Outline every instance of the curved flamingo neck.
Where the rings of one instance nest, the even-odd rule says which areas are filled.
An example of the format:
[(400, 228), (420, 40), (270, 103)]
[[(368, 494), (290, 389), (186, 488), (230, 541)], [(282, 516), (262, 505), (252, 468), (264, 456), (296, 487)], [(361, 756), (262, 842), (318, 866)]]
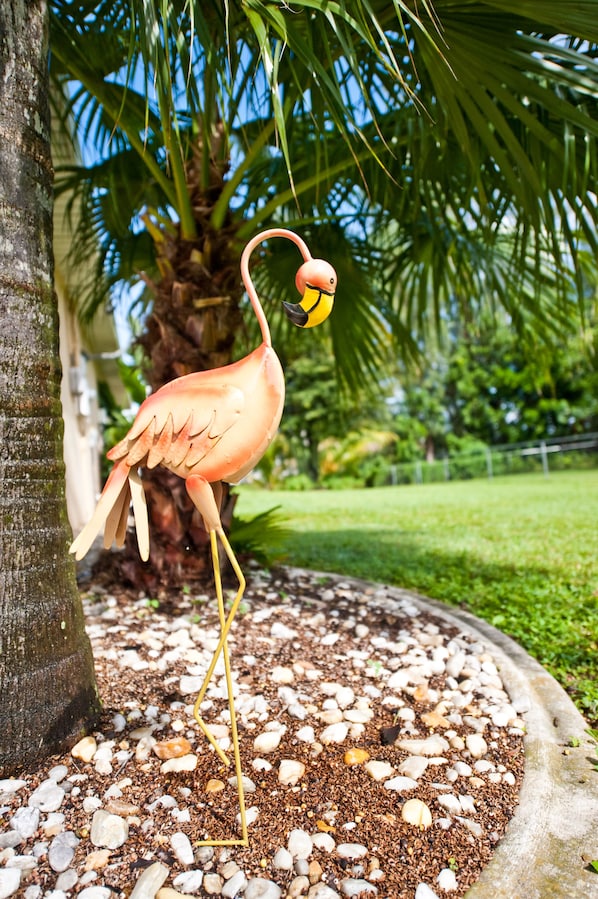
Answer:
[(308, 261), (312, 259), (311, 253), (303, 240), (293, 232), (287, 229), (279, 228), (272, 228), (259, 233), (248, 242), (242, 254), (240, 266), (242, 279), (261, 330), (263, 342), (266, 346), (272, 347), (271, 337), (268, 323), (256, 290), (251, 279), (249, 271), (249, 259), (254, 249), (261, 243), (272, 237), (284, 237), (294, 242), (302, 254), (304, 261)]

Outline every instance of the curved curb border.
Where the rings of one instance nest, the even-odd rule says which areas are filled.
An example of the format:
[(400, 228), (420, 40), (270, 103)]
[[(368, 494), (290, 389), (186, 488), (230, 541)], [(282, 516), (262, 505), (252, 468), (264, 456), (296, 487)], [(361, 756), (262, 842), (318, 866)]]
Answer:
[[(417, 606), (480, 639), (491, 651), (513, 705), (525, 718), (527, 730), (524, 740), (525, 767), (518, 807), (492, 857), (479, 879), (466, 893), (467, 899), (598, 899), (598, 874), (588, 869), (589, 862), (598, 858), (598, 771), (593, 763), (596, 758), (594, 747), (585, 732), (586, 723), (565, 692), (549, 673), (512, 639), (472, 614), (410, 591), (331, 573), (288, 568), (289, 573), (324, 577), (363, 589), (376, 589), (377, 599), (396, 601), (408, 599)], [(572, 738), (579, 746), (569, 746)]]

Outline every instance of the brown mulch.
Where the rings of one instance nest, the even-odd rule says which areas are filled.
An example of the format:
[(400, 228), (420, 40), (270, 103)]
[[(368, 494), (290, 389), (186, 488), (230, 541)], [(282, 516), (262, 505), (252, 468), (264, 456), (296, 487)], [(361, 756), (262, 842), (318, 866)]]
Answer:
[[(204, 852), (196, 868), (217, 872), (225, 861), (234, 860), (247, 875), (272, 879), (285, 891), (296, 874), (273, 869), (272, 858), (293, 829), (330, 832), (336, 843), (361, 843), (369, 849), (362, 870), (334, 854), (315, 849), (310, 859), (321, 866), (320, 880), (340, 893), (340, 882), (350, 876), (366, 877), (378, 864), (386, 876), (376, 883), (379, 898), (413, 899), (418, 884), (425, 883), (440, 896), (461, 897), (487, 864), (516, 807), (524, 767), (523, 737), (515, 730), (493, 729), (487, 759), (515, 774), (516, 784), (459, 781), (444, 791), (473, 795), (476, 807), (475, 821), (483, 827), (481, 838), (456, 821), (444, 830), (436, 820), (449, 815), (435, 803), (446, 765), (428, 766), (413, 792), (402, 794), (387, 789), (367, 776), (362, 766), (345, 765), (344, 752), (355, 745), (368, 751), (372, 759), (387, 760), (396, 768), (409, 754), (383, 742), (380, 731), (396, 723), (395, 710), (372, 696), (373, 717), (358, 740), (325, 746), (317, 756), (311, 745), (293, 738), (298, 728), (312, 723), (317, 733), (325, 726), (311, 712), (305, 721), (291, 720), (279, 698), (279, 685), (270, 678), (273, 666), (286, 666), (298, 672), (291, 687), (304, 696), (307, 708), (320, 681), (343, 682), (361, 696), (364, 687), (381, 687), (389, 650), (362, 641), (372, 655), (365, 667), (353, 668), (356, 622), (366, 623), (370, 633), (394, 642), (415, 625), (413, 619), (377, 603), (374, 589), (357, 594), (352, 586), (308, 576), (297, 578), (280, 569), (272, 575), (258, 574), (248, 586), (247, 603), (233, 626), (231, 648), (233, 667), (242, 689), (263, 697), (270, 709), (264, 721), (239, 718), (242, 771), (256, 783), (256, 792), (246, 794), (246, 805), (259, 807), (258, 819), (250, 826), (250, 847), (218, 848), (208, 861)], [(99, 775), (92, 764), (75, 759), (69, 754), (53, 758), (26, 778), (32, 791), (58, 763), (67, 765), (73, 788), (60, 809), (66, 816), (65, 826), (80, 837), (73, 865), (81, 876), (88, 856), (95, 848), (89, 840), (91, 815), (82, 808), (86, 796), (104, 797), (110, 787), (120, 783), (123, 799), (140, 810), (130, 818), (129, 839), (114, 851), (91, 885), (110, 887), (113, 899), (128, 896), (141, 869), (158, 860), (171, 869), (166, 886), (184, 869), (173, 854), (169, 836), (181, 830), (193, 841), (236, 836), (237, 791), (230, 785), (216, 794), (205, 793), (210, 779), (227, 780), (235, 771), (225, 769), (190, 719), (188, 706), (193, 697), (180, 696), (179, 681), (188, 668), (177, 659), (166, 675), (151, 664), (157, 656), (148, 649), (147, 633), (169, 634), (177, 616), (216, 628), (215, 602), (208, 593), (199, 597), (190, 592), (162, 595), (156, 603), (107, 583), (84, 585), (89, 624), (105, 624), (105, 634), (93, 638), (98, 686), (105, 707), (97, 728), (98, 740), (115, 740), (114, 752), (136, 749), (130, 733), (168, 713), (170, 720), (154, 733), (159, 740), (174, 736), (171, 724), (180, 718), (199, 758), (195, 771), (164, 775), (155, 755), (140, 765), (134, 755), (109, 775)], [(266, 757), (273, 767), (266, 772), (253, 769), (255, 736), (274, 718), (289, 726), (278, 749)], [(424, 738), (434, 732), (420, 718), (436, 706), (424, 690), (403, 691), (401, 698), (415, 713), (415, 732), (401, 735)], [(414, 795), (430, 806), (435, 822), (429, 829), (417, 829), (401, 820), (402, 804)], [(35, 871), (23, 879), (19, 896), (33, 883), (52, 891), (57, 877), (42, 853)], [(277, 779), (280, 759), (294, 759), (305, 763), (306, 773), (296, 786), (282, 786)], [(448, 640), (460, 633), (432, 614), (421, 613), (415, 622), (418, 634), (431, 625)], [(458, 889), (448, 895), (435, 884), (438, 873), (446, 866), (457, 870)], [(150, 661), (150, 667), (138, 672), (121, 666), (114, 658), (125, 650)], [(162, 803), (147, 807), (166, 794), (173, 796), (180, 810), (188, 810), (191, 821), (180, 823)], [(269, 629), (278, 620), (297, 632), (290, 640), (272, 639)], [(443, 692), (445, 676), (440, 674), (427, 684), (434, 697)], [(217, 700), (204, 718), (213, 722), (226, 702)], [(334, 645), (321, 644), (323, 633), (339, 634)], [(123, 730), (114, 730), (117, 714), (128, 719)], [(462, 736), (472, 731), (464, 723), (451, 728)], [(108, 597), (115, 597), (114, 614), (106, 615)], [(320, 673), (315, 681), (301, 674), (315, 668)], [(462, 753), (450, 751), (449, 764), (463, 758)], [(26, 855), (40, 835), (18, 850)], [(149, 719), (144, 714), (153, 705), (160, 711)], [(13, 808), (23, 802), (23, 793), (13, 799)], [(76, 895), (83, 887), (77, 884), (68, 895)], [(274, 605), (276, 616), (264, 617)]]

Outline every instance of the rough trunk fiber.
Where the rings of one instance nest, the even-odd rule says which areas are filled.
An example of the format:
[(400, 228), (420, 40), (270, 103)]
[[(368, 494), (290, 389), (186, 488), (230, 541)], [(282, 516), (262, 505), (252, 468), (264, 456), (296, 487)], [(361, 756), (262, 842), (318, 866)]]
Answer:
[(86, 635), (73, 565), (67, 555), (68, 532), (64, 494), (57, 313), (53, 284), (52, 235), (52, 171), (49, 146), (47, 51), (47, 12), (45, 0), (16, 0), (0, 4), (0, 250), (0, 775), (6, 775), (50, 753), (82, 731), (99, 710), (90, 645)]
[[(162, 232), (156, 242), (157, 260), (162, 279), (152, 287), (155, 295), (144, 335), (139, 340), (147, 356), (147, 378), (154, 391), (176, 377), (225, 365), (231, 362), (234, 339), (242, 324), (239, 306), (243, 291), (239, 273), (239, 255), (235, 224), (229, 215), (222, 228), (214, 230), (210, 223), (210, 215), (223, 186), (226, 166), (213, 163), (210, 170), (210, 184), (204, 189), (199, 187), (201, 147), (187, 167), (187, 182), (194, 209), (197, 237), (192, 240), (183, 239), (181, 235)], [(114, 557), (111, 563), (125, 582), (149, 592), (212, 578), (209, 540), (181, 479), (162, 469), (144, 470), (143, 476), (150, 517), (150, 559), (146, 564), (140, 560), (134, 535), (129, 534), (124, 552)], [(230, 527), (235, 499), (226, 490), (222, 513), (223, 527)]]

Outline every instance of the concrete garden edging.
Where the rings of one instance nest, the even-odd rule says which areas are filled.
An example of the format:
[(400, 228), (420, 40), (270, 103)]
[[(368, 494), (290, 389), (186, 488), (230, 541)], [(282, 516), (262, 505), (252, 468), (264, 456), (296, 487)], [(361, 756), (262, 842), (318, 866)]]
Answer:
[(524, 777), (518, 807), (492, 857), (479, 879), (466, 893), (466, 899), (598, 899), (598, 874), (589, 869), (589, 862), (598, 858), (598, 770), (591, 760), (596, 759), (594, 745), (585, 732), (586, 723), (566, 693), (548, 672), (513, 640), (495, 628), (471, 614), (409, 591), (330, 573), (309, 571), (314, 574), (361, 588), (383, 590), (385, 600), (409, 600), (418, 606), (481, 640), (491, 651), (513, 705), (526, 721)]

